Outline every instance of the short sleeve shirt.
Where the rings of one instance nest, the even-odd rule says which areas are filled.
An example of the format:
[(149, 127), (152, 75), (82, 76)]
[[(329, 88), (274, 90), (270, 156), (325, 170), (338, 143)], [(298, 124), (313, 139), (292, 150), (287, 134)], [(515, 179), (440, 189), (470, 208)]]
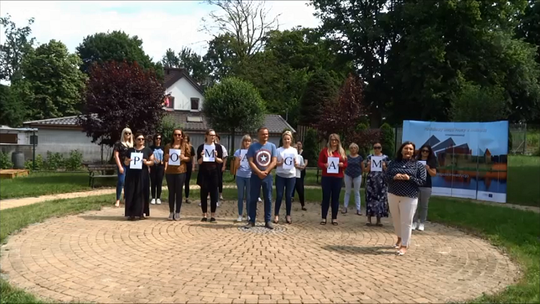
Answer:
[(271, 163), (273, 157), (277, 157), (277, 151), (276, 147), (272, 142), (268, 142), (263, 145), (258, 142), (256, 143), (252, 143), (249, 148), (247, 154), (248, 159), (253, 158), (254, 163), (258, 169), (263, 171), (266, 170)]

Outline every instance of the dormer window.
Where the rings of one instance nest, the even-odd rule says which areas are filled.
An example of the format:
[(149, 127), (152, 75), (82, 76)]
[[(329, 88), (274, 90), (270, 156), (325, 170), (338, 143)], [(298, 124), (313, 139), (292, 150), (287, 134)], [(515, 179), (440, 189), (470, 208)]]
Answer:
[(199, 98), (191, 98), (191, 111), (199, 111)]

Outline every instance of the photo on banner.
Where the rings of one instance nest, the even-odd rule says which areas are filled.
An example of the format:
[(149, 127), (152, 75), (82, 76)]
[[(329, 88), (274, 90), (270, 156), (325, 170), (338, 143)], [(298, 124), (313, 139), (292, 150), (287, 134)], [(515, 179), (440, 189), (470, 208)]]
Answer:
[(507, 183), (508, 121), (488, 122), (467, 122), (453, 123), (443, 122), (403, 121), (403, 129), (402, 142), (409, 141), (414, 142), (417, 150), (424, 144), (430, 144), (437, 159), (437, 175), (432, 178), (432, 191), (433, 195), (465, 198), (506, 203)]

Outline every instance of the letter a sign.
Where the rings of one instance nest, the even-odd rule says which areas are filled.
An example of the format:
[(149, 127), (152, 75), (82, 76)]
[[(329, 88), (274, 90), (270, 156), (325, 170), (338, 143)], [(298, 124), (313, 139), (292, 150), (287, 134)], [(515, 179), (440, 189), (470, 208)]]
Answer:
[(339, 172), (339, 158), (337, 157), (328, 157), (328, 164), (327, 173), (332, 174), (338, 174)]
[(382, 165), (383, 157), (379, 156), (372, 156), (371, 159), (371, 171), (374, 172), (382, 172), (383, 170)]

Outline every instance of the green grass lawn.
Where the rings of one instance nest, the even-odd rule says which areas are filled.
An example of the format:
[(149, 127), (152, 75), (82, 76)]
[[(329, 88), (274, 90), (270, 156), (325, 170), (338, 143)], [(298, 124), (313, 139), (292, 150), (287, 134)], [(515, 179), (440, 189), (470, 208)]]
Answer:
[(507, 199), (508, 203), (523, 205), (540, 207), (540, 157), (526, 156), (510, 156), (508, 163), (508, 172), (507, 195)]
[[(487, 239), (493, 244), (503, 249), (516, 261), (521, 265), (524, 272), (522, 280), (516, 284), (493, 296), (483, 296), (470, 302), (472, 303), (538, 303), (540, 299), (540, 287), (538, 283), (540, 279), (540, 214), (507, 208), (499, 206), (483, 205), (461, 200), (453, 200), (446, 198), (433, 198), (430, 203), (429, 216), (430, 220), (469, 231)], [(51, 217), (68, 215), (90, 210), (98, 210), (103, 206), (111, 204), (109, 194), (87, 198), (51, 201), (39, 204), (4, 210), (0, 214), (0, 242), (5, 242), (8, 236), (33, 223), (39, 222)], [(0, 303), (42, 303), (35, 297), (23, 291), (12, 287), (5, 280), (0, 280)], [(307, 189), (306, 196), (308, 201), (319, 202), (321, 193), (319, 189)], [(236, 189), (224, 189), (224, 196), (229, 199), (236, 197)]]

